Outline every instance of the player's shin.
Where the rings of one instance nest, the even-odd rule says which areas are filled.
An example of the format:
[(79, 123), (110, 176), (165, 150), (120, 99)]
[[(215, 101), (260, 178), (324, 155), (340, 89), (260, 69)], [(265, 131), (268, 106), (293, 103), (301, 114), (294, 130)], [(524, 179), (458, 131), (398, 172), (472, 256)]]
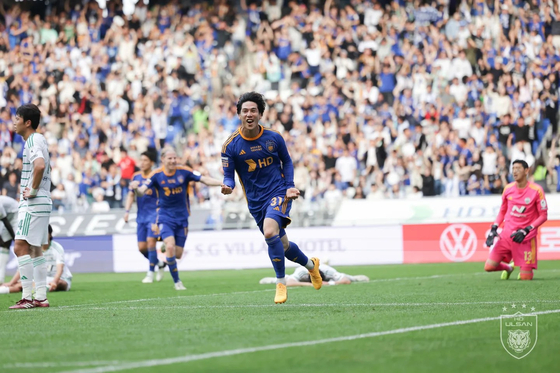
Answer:
[(308, 259), (308, 257), (299, 249), (298, 245), (290, 241), (288, 249), (285, 252), (285, 257), (289, 260), (293, 262), (297, 263), (309, 269), (313, 269), (314, 265), (312, 261)]
[(175, 256), (171, 256), (173, 257), (167, 257), (167, 262), (169, 270), (173, 279), (174, 283), (178, 283), (180, 281), (179, 276), (179, 274), (177, 266), (177, 261)]
[(6, 267), (9, 260), (9, 249), (4, 248), (0, 248), (0, 283), (4, 283), (5, 277)]
[(150, 272), (154, 272), (155, 270), (155, 268), (158, 264), (158, 257), (155, 245), (154, 247), (152, 247), (148, 248), (149, 270)]
[(35, 298), (39, 300), (43, 300), (47, 299), (47, 267), (46, 260), (43, 255), (32, 259), (33, 267), (33, 276), (35, 284), (36, 289), (36, 293)]
[(22, 299), (27, 299), (31, 301), (32, 299), (33, 272), (34, 272), (31, 256), (29, 255), (25, 255), (18, 257), (18, 266), (20, 275), (20, 279), (22, 286)]
[(272, 237), (265, 240), (268, 246), (268, 252), (277, 277), (279, 283), (285, 284), (285, 269), (284, 252), (284, 248), (280, 238), (278, 235)]

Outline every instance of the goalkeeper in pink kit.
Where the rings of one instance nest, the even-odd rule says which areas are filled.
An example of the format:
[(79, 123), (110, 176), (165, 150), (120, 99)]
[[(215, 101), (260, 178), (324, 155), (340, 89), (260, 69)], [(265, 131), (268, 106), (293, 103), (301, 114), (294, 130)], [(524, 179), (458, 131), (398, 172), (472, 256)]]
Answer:
[[(495, 238), (500, 236), (491, 252), (485, 266), (485, 271), (503, 271), (501, 279), (508, 279), (513, 271), (513, 264), (520, 266), (519, 280), (531, 280), (533, 276), (533, 269), (537, 269), (537, 235), (538, 229), (547, 219), (547, 204), (543, 190), (539, 185), (528, 181), (529, 166), (524, 160), (515, 160), (512, 166), (512, 171), (515, 182), (508, 184), (505, 188), (502, 195), (502, 203), (499, 214), (491, 228), (486, 243), (488, 247), (492, 246)], [(498, 234), (497, 229), (503, 221), (504, 225), (502, 232)]]

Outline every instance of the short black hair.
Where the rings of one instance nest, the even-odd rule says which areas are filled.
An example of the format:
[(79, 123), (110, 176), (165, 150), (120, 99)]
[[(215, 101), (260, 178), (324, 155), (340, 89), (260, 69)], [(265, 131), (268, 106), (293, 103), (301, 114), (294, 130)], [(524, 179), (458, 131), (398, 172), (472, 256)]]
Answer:
[(527, 162), (523, 160), (518, 160), (520, 159), (513, 161), (512, 165), (518, 164), (523, 165), (521, 166), (525, 169), (529, 169), (529, 166)]
[(237, 105), (237, 114), (240, 114), (242, 106), (245, 102), (253, 102), (257, 104), (258, 110), (260, 115), (262, 116), (264, 112), (266, 107), (266, 103), (262, 94), (261, 94), (257, 92), (253, 91), (251, 92), (245, 93), (240, 97), (238, 102)]
[(154, 153), (149, 151), (146, 151), (142, 153), (141, 156), (146, 156), (152, 163), (156, 163), (156, 157)]
[(19, 107), (15, 114), (23, 119), (24, 123), (29, 120), (33, 129), (37, 129), (39, 125), (41, 117), (41, 111), (36, 105), (32, 104), (26, 104)]

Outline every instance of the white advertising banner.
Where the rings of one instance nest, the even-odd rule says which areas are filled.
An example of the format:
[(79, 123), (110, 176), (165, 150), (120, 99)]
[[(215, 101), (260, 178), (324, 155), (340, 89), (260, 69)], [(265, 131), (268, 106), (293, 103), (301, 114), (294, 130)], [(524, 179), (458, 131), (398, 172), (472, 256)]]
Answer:
[[(501, 203), (501, 195), (473, 197), (469, 196), (454, 198), (424, 198), (413, 200), (399, 200), (395, 199), (389, 200), (346, 200), (342, 202), (333, 222), (333, 226), (364, 226), (390, 224), (417, 224), (458, 223), (492, 222), (496, 217), (499, 211)], [(560, 219), (560, 194), (550, 194), (546, 196), (549, 208), (549, 219)]]
[[(329, 227), (288, 229), (287, 233), (291, 241), (295, 242), (306, 255), (327, 259), (333, 265), (399, 264), (403, 262), (403, 249), (402, 227), (398, 226), (333, 228)], [(255, 229), (247, 230), (200, 231), (189, 232), (184, 254), (179, 263), (179, 270), (205, 270), (226, 269), (271, 268), (267, 246), (261, 233)], [(137, 250), (136, 235), (114, 235), (113, 240), (113, 259), (115, 272), (139, 272), (146, 271), (148, 267), (147, 261)], [(286, 267), (296, 267), (294, 263), (286, 260)]]

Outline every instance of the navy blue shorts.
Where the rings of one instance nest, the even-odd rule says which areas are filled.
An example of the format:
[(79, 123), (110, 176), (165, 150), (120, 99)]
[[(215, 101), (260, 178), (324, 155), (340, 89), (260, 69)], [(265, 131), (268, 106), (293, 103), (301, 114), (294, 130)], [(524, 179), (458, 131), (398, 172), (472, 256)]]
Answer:
[(285, 235), (284, 227), (285, 229), (291, 222), (291, 218), (289, 217), (289, 213), (291, 209), (292, 204), (292, 200), (285, 199), (285, 196), (279, 196), (277, 197), (273, 197), (268, 205), (259, 212), (254, 213), (253, 216), (262, 234), (263, 230), (264, 222), (265, 218), (270, 218), (275, 220), (278, 224), (280, 228), (280, 237)]
[(152, 229), (152, 223), (137, 223), (137, 241), (140, 242), (147, 242), (147, 238), (156, 238), (158, 237), (156, 233)]
[(158, 224), (160, 235), (163, 241), (168, 237), (173, 236), (175, 239), (175, 245), (179, 247), (184, 247), (186, 240), (188, 229), (188, 225), (186, 222), (178, 221), (171, 222), (165, 221)]

